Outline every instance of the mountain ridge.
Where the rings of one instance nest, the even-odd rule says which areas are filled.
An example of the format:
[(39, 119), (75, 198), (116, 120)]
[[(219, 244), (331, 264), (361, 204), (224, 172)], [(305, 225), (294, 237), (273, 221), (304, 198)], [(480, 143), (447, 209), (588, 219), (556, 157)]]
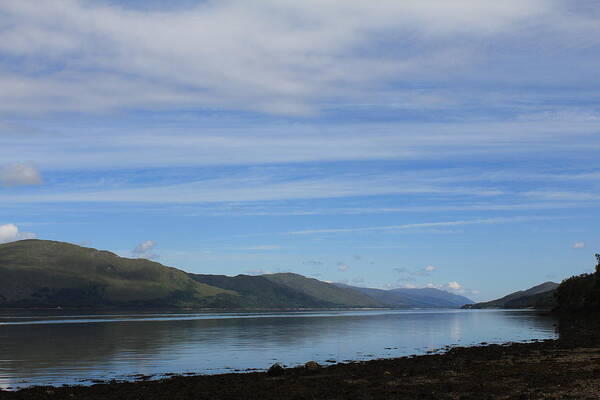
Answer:
[(351, 308), (456, 308), (473, 302), (468, 298), (434, 288), (386, 290), (328, 283), (293, 273), (230, 276), (191, 273), (142, 258), (125, 258), (108, 251), (63, 242), (32, 239), (0, 244), (0, 307), (87, 308), (192, 308), (215, 309), (276, 309)]
[(62, 242), (32, 239), (0, 244), (0, 307), (93, 308), (149, 307), (156, 308), (204, 308), (227, 309), (270, 308), (286, 309), (293, 308), (362, 308), (383, 307), (377, 302), (363, 294), (295, 274), (276, 274), (259, 276), (239, 275), (235, 277), (212, 275), (193, 274), (149, 260), (124, 258), (111, 252)]
[(497, 308), (528, 308), (532, 307), (537, 308), (548, 308), (553, 307), (557, 304), (554, 299), (554, 293), (560, 285), (557, 283), (549, 281), (534, 286), (528, 289), (511, 293), (501, 298), (485, 302), (482, 302), (463, 306), (463, 308), (474, 309)]
[(463, 296), (454, 294), (449, 292), (434, 288), (400, 288), (387, 290), (371, 288), (358, 287), (341, 284), (336, 284), (340, 286), (348, 287), (366, 294), (373, 298), (385, 306), (395, 308), (458, 308), (466, 304), (474, 303), (473, 301)]

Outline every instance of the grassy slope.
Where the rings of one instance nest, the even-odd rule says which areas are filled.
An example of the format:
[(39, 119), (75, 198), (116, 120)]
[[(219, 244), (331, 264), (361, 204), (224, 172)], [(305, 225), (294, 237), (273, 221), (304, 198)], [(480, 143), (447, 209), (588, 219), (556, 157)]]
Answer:
[(186, 306), (203, 305), (218, 295), (235, 294), (225, 290), (193, 281), (185, 272), (143, 259), (126, 259), (109, 252), (86, 248), (67, 243), (37, 240), (25, 240), (0, 245), (0, 305), (17, 306), (118, 306), (123, 305)]
[(523, 308), (527, 307), (542, 308), (554, 308), (557, 304), (555, 297), (555, 290), (550, 290), (550, 291), (539, 293), (529, 296), (518, 298), (510, 301), (506, 303), (505, 307), (510, 308)]
[(478, 303), (464, 307), (467, 308), (481, 309), (484, 308), (514, 308), (537, 307), (550, 307), (554, 306), (554, 298), (553, 293), (559, 285), (553, 282), (546, 282), (526, 290), (513, 293), (498, 299), (486, 302)]
[(263, 276), (240, 275), (233, 277), (210, 275), (191, 274), (144, 259), (129, 259), (120, 257), (112, 253), (61, 242), (34, 240), (25, 240), (0, 245), (0, 307), (202, 307), (226, 309), (239, 308), (302, 308), (347, 307), (376, 307), (381, 305), (376, 301), (360, 293), (294, 274), (278, 274)]
[(291, 273), (281, 273), (277, 274), (262, 275), (263, 277), (273, 282), (286, 286), (311, 297), (319, 301), (328, 303), (334, 306), (367, 307), (381, 307), (382, 305), (372, 298), (364, 294), (354, 290), (340, 287), (314, 279)]
[(290, 287), (273, 281), (263, 276), (238, 275), (234, 277), (218, 275), (188, 274), (195, 280), (210, 285), (237, 292), (242, 296), (230, 299), (232, 303), (237, 302), (237, 307), (245, 308), (308, 308), (331, 307), (336, 306), (336, 304), (321, 300)]

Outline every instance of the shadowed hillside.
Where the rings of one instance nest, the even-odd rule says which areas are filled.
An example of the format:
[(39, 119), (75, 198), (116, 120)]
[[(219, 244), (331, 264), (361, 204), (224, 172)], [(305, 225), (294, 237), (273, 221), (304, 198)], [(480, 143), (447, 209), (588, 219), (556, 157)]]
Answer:
[(129, 259), (120, 257), (110, 252), (97, 250), (60, 242), (36, 240), (24, 240), (0, 245), (0, 306), (39, 307), (148, 306), (168, 307), (193, 306), (207, 304), (208, 300), (220, 295), (234, 294), (225, 290), (194, 281), (184, 272), (174, 268), (166, 267), (158, 263), (143, 259)]
[(556, 304), (554, 293), (559, 286), (560, 285), (554, 282), (545, 282), (541, 284), (525, 290), (516, 292), (495, 300), (468, 305), (466, 305), (462, 308), (480, 309), (491, 308), (528, 308), (532, 307), (537, 308), (553, 308)]
[(262, 275), (271, 281), (296, 290), (304, 294), (321, 301), (331, 302), (335, 304), (346, 304), (356, 307), (381, 307), (380, 303), (366, 295), (351, 289), (337, 287), (336, 285), (324, 282), (311, 278), (307, 278), (301, 275), (290, 273), (282, 273), (276, 274)]
[(190, 274), (193, 279), (207, 284), (239, 293), (241, 297), (233, 300), (239, 301), (239, 307), (250, 308), (311, 308), (334, 307), (381, 307), (380, 303), (369, 297), (349, 289), (340, 288), (334, 285), (292, 273), (281, 273), (257, 276), (239, 275), (232, 277), (221, 275), (212, 275)]
[(235, 277), (212, 275), (191, 274), (144, 259), (130, 259), (120, 257), (112, 253), (61, 242), (37, 240), (25, 240), (0, 245), (0, 307), (94, 307), (211, 308), (222, 309), (265, 308), (321, 308), (380, 307), (379, 303), (363, 294), (291, 273), (256, 276), (239, 275)]

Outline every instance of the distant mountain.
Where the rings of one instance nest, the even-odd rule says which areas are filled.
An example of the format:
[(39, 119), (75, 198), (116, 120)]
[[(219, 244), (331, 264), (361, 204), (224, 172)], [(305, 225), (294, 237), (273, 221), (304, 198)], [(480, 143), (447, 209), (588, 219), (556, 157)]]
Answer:
[(348, 286), (349, 285), (338, 284), (338, 286), (349, 288), (367, 295), (387, 307), (398, 308), (458, 308), (464, 305), (473, 303), (474, 302), (466, 297), (433, 288), (426, 288), (416, 289), (403, 288), (387, 290)]
[(112, 253), (61, 242), (37, 240), (23, 240), (0, 245), (0, 307), (140, 307), (144, 306), (179, 307), (205, 305), (212, 303), (219, 295), (233, 295), (236, 293), (194, 281), (185, 272), (143, 259), (129, 259), (120, 257)]
[(221, 275), (188, 274), (196, 281), (227, 290), (234, 291), (240, 295), (238, 299), (232, 298), (231, 301), (238, 301), (237, 307), (248, 308), (303, 308), (344, 307), (381, 307), (382, 305), (368, 296), (350, 289), (340, 288), (334, 285), (293, 273), (281, 273), (256, 276), (240, 275), (232, 277)]
[(539, 308), (554, 307), (556, 304), (554, 297), (554, 293), (560, 284), (553, 282), (545, 282), (526, 290), (516, 292), (495, 300), (468, 305), (466, 305), (462, 308), (478, 309), (493, 308), (528, 308), (532, 307)]
[(147, 260), (122, 258), (112, 253), (61, 242), (37, 240), (24, 240), (0, 245), (0, 307), (48, 307), (151, 308), (214, 308), (223, 309), (246, 308), (318, 308), (383, 307), (380, 303), (361, 293), (295, 274), (277, 274), (258, 276), (239, 275), (235, 277), (212, 275), (191, 274)]
[(120, 257), (113, 253), (61, 242), (38, 240), (23, 240), (0, 245), (0, 308), (18, 307), (71, 308), (91, 307), (99, 308), (182, 308), (247, 309), (345, 308), (408, 307), (457, 307), (473, 302), (467, 298), (436, 289), (403, 289), (385, 290), (362, 288), (332, 284), (291, 273), (270, 274), (257, 276), (239, 275), (233, 277), (220, 275), (192, 274), (145, 259), (132, 259)]

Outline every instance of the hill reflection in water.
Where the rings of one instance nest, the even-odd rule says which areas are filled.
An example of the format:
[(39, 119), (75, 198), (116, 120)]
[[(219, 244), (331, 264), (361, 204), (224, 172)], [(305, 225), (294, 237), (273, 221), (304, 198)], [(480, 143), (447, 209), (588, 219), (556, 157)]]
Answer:
[(130, 378), (134, 374), (160, 375), (171, 372), (219, 373), (250, 368), (265, 368), (277, 361), (290, 366), (313, 360), (323, 363), (332, 359), (338, 361), (393, 357), (422, 353), (448, 345), (468, 345), (483, 342), (496, 343), (556, 337), (555, 319), (527, 311), (481, 310), (378, 310), (374, 311), (323, 311), (319, 312), (190, 314), (178, 313), (136, 314), (91, 314), (82, 315), (0, 314), (0, 388), (45, 384), (82, 383), (86, 379)]

